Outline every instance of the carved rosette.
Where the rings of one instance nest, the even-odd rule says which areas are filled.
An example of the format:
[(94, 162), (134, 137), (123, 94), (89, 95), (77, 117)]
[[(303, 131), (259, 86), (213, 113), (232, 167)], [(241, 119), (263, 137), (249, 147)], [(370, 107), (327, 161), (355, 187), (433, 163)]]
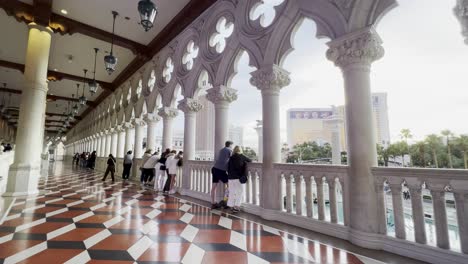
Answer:
[(207, 92), (206, 98), (214, 104), (229, 103), (233, 102), (233, 101), (237, 100), (238, 96), (237, 95), (237, 90), (222, 85), (220, 86), (208, 89)]
[(161, 121), (161, 117), (156, 114), (152, 113), (149, 113), (145, 115), (144, 121), (148, 124), (153, 124), (157, 123)]
[(178, 105), (178, 109), (185, 113), (195, 113), (203, 109), (204, 106), (197, 100), (190, 98), (186, 98), (181, 101), (180, 101)]
[(251, 73), (250, 83), (254, 86), (258, 88), (262, 93), (278, 93), (284, 87), (289, 85), (291, 81), (290, 77), (290, 73), (282, 68), (276, 65), (271, 66), (262, 68)]
[(126, 122), (121, 126), (126, 129), (130, 129), (134, 128), (134, 125), (130, 122)]
[(457, 4), (454, 9), (454, 13), (461, 25), (462, 29), (462, 35), (464, 36), (465, 40), (465, 44), (468, 44), (468, 0), (457, 0)]
[(366, 30), (349, 34), (338, 39), (332, 41), (328, 43), (330, 48), (327, 51), (326, 55), (329, 60), (334, 62), (337, 67), (345, 67), (352, 64), (358, 64), (369, 65), (373, 62), (383, 57), (384, 51), (381, 40), (377, 33), (372, 29), (366, 29)]
[(117, 133), (120, 133), (125, 132), (125, 129), (123, 125), (117, 125), (115, 129)]
[(178, 110), (174, 108), (166, 107), (162, 107), (164, 108), (159, 109), (158, 114), (160, 116), (164, 119), (168, 119), (175, 118), (178, 114)]

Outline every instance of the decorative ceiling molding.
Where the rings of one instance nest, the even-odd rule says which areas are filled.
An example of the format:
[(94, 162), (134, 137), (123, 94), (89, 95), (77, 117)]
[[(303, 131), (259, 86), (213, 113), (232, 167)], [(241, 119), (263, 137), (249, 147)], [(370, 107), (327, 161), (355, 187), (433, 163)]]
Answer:
[[(52, 0), (35, 0), (35, 6), (15, 0), (0, 0), (0, 6), (9, 16), (13, 16), (19, 22), (23, 22), (27, 24), (34, 22), (44, 25), (43, 21), (48, 14), (50, 17), (45, 25), (49, 26), (54, 32), (62, 35), (79, 33), (102, 41), (110, 43), (112, 38), (112, 34), (108, 32), (85, 24), (51, 12), (51, 10), (47, 11), (48, 3), (50, 1), (50, 9)], [(144, 54), (148, 51), (146, 46), (137, 42), (115, 35), (114, 38), (114, 44), (121, 47), (131, 50), (136, 55)], [(39, 8), (36, 7), (36, 1)]]
[[(66, 101), (79, 102), (78, 98), (72, 98), (55, 95), (52, 95), (48, 94), (47, 96), (47, 100), (53, 101), (60, 100)], [(0, 87), (0, 92), (6, 92), (16, 94), (22, 94), (22, 91), (20, 90), (11, 89), (7, 88)], [(98, 105), (95, 102), (91, 101), (87, 101), (86, 104), (92, 108), (94, 108)]]

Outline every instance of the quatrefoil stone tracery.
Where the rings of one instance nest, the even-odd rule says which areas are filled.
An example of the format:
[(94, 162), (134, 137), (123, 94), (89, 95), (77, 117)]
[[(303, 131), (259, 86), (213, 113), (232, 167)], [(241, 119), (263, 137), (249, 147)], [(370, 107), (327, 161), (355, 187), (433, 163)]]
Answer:
[(221, 17), (218, 21), (216, 27), (216, 32), (214, 32), (210, 39), (210, 46), (215, 48), (218, 53), (220, 53), (224, 50), (227, 43), (227, 39), (231, 36), (234, 30), (234, 25), (232, 22), (228, 22), (226, 18), (225, 17)]
[(185, 52), (182, 59), (182, 62), (187, 70), (191, 70), (193, 68), (194, 62), (198, 55), (199, 50), (198, 46), (195, 45), (194, 41), (190, 41), (187, 45)]
[(276, 16), (276, 12), (275, 7), (278, 6), (284, 2), (284, 0), (261, 0), (253, 6), (250, 12), (250, 19), (253, 21), (259, 20), (261, 26), (264, 27), (268, 27), (274, 20)]
[(156, 79), (154, 71), (152, 71), (150, 77), (148, 81), (148, 86), (150, 93), (153, 90), (155, 82), (156, 82)]
[(169, 57), (166, 61), (165, 66), (162, 73), (163, 80), (167, 83), (171, 80), (172, 76), (172, 73), (174, 69), (174, 65), (171, 58)]

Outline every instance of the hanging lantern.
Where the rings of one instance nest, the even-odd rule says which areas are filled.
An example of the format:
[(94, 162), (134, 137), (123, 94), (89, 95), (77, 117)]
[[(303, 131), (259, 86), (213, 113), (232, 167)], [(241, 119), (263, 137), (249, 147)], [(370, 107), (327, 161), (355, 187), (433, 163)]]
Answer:
[(113, 46), (114, 38), (115, 26), (115, 22), (116, 16), (119, 14), (115, 11), (112, 11), (113, 17), (113, 25), (112, 34), (111, 49), (110, 54), (105, 56), (104, 59), (105, 66), (106, 70), (110, 76), (114, 71), (118, 60), (114, 55), (113, 57)]
[(94, 48), (95, 52), (94, 68), (93, 75), (94, 73), (93, 79), (92, 81), (88, 83), (90, 93), (93, 95), (97, 92), (99, 85), (96, 80), (96, 64), (97, 54), (99, 50), (98, 48)]
[[(86, 98), (84, 94), (86, 79), (86, 77), (87, 69), (82, 70), (84, 71), (83, 86), (82, 92), (82, 96), (79, 97), (79, 101), (80, 105), (84, 106), (86, 103)], [(78, 86), (80, 85), (78, 84), (77, 84)]]
[(153, 2), (149, 0), (140, 0), (138, 4), (138, 11), (140, 15), (140, 22), (146, 32), (150, 30), (153, 26), (153, 24), (158, 12)]

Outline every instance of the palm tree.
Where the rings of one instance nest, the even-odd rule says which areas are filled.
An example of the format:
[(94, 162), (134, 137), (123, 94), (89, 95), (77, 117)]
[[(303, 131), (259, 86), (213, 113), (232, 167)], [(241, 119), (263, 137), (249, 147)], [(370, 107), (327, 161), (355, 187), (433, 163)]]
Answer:
[(446, 130), (441, 131), (441, 134), (446, 137), (447, 148), (448, 154), (449, 167), (452, 168), (453, 168), (453, 164), (451, 152), (450, 139), (454, 134), (450, 130), (446, 129)]
[[(410, 155), (410, 163), (413, 163), (411, 161), (412, 160), (411, 158), (410, 147), (408, 143), (408, 139), (409, 139), (413, 138), (413, 134), (412, 136), (410, 129), (402, 129), (400, 132), (400, 138), (405, 141), (405, 142), (407, 146), (407, 150), (409, 157)], [(412, 164), (410, 164), (411, 167)]]
[(464, 163), (464, 168), (467, 169), (468, 169), (468, 135), (461, 135), (457, 138), (456, 143), (460, 148), (462, 150)]
[(435, 166), (437, 168), (439, 167), (437, 155), (437, 149), (441, 144), (441, 137), (435, 134), (430, 134), (432, 135), (428, 135), (425, 140), (427, 144), (428, 144), (430, 148), (432, 153)]

